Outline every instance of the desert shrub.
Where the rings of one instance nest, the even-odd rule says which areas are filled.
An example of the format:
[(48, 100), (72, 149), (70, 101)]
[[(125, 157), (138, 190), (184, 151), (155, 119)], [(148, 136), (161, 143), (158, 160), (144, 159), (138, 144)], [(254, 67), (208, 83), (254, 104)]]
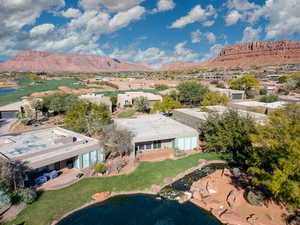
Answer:
[(94, 168), (95, 172), (99, 173), (103, 173), (102, 174), (106, 172), (107, 170), (107, 166), (103, 163), (96, 163), (94, 166)]
[(258, 206), (261, 206), (263, 203), (265, 198), (264, 194), (260, 191), (249, 191), (247, 195), (247, 200), (250, 204)]
[(163, 84), (155, 84), (154, 88), (157, 90), (161, 91), (165, 90), (169, 88), (167, 85)]
[(262, 95), (267, 95), (267, 89), (265, 88), (263, 88), (259, 90), (259, 94)]
[(222, 82), (218, 82), (220, 83), (217, 83), (216, 87), (219, 88), (225, 88), (225, 84)]
[(29, 188), (24, 188), (26, 189), (22, 189), (19, 193), (19, 197), (20, 195), (21, 200), (27, 204), (31, 204), (32, 203), (36, 200), (37, 196), (36, 192), (33, 190)]
[(278, 96), (274, 94), (269, 94), (271, 95), (266, 95), (261, 97), (260, 100), (260, 102), (270, 103), (278, 101)]

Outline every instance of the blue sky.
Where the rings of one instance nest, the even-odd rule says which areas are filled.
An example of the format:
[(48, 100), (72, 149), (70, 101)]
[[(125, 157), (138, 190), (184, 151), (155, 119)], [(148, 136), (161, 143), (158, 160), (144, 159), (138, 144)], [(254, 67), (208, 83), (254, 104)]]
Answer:
[(146, 63), (156, 67), (166, 63), (173, 63), (178, 61), (191, 62), (205, 60), (217, 55), (224, 46), (240, 42), (290, 40), (300, 41), (300, 0), (185, 0), (5, 0), (0, 2), (0, 60), (5, 60), (15, 55), (21, 50), (36, 50), (52, 52), (72, 53), (114, 57), (122, 60)]

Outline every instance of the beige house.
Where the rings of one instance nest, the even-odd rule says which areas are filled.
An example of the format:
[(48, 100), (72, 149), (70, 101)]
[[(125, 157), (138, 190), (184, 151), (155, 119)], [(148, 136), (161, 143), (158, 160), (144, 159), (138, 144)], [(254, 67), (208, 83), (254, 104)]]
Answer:
[(98, 94), (90, 93), (91, 94), (87, 94), (79, 96), (79, 100), (80, 99), (86, 100), (90, 102), (98, 105), (102, 104), (106, 104), (111, 112), (112, 110), (112, 103), (110, 99), (111, 98), (102, 94)]
[(162, 96), (153, 94), (154, 93), (138, 92), (127, 92), (123, 94), (118, 94), (117, 100), (117, 104), (119, 108), (123, 108), (127, 105), (133, 105), (136, 99), (140, 97), (142, 97), (146, 98), (149, 102), (150, 106), (151, 106), (156, 102), (161, 102), (162, 100)]
[(210, 87), (208, 88), (212, 91), (218, 92), (223, 95), (228, 97), (229, 100), (241, 100), (246, 98), (245, 91), (239, 90), (228, 89), (222, 88)]

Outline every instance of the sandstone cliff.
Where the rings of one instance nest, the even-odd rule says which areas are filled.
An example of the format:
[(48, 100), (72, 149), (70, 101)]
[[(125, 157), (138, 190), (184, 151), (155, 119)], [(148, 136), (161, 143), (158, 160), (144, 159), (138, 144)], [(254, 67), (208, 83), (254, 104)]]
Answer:
[(300, 43), (293, 41), (281, 41), (277, 42), (253, 42), (242, 44), (238, 44), (231, 46), (226, 47), (220, 52), (219, 56), (214, 59), (202, 62), (196, 63), (180, 63), (164, 65), (161, 68), (162, 71), (169, 70), (187, 70), (191, 69), (212, 68), (219, 68), (242, 67), (259, 66), (272, 65), (276, 65), (292, 63), (300, 63)]
[(14, 57), (7, 61), (0, 64), (0, 71), (36, 71), (69, 72), (108, 72), (131, 71), (145, 71), (152, 70), (149, 66), (139, 63), (132, 63), (121, 61), (107, 57), (103, 57), (83, 55), (71, 54), (49, 53), (37, 51), (23, 51), (18, 54)]

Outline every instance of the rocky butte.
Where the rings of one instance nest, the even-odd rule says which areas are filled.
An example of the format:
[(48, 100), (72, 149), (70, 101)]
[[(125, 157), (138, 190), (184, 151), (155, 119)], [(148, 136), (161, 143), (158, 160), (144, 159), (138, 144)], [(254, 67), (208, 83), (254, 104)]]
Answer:
[(36, 51), (23, 51), (18, 54), (14, 57), (0, 64), (0, 71), (37, 71), (54, 72), (109, 72), (132, 71), (149, 71), (153, 69), (145, 64), (139, 63), (130, 63), (107, 57), (71, 54), (51, 53)]
[(277, 42), (253, 42), (228, 46), (221, 50), (220, 54), (216, 58), (206, 61), (195, 63), (185, 63), (179, 62), (179, 63), (163, 65), (160, 70), (164, 71), (173, 70), (186, 70), (195, 69), (218, 68), (243, 67), (258, 66), (274, 65), (287, 64), (300, 63), (300, 43), (293, 41), (279, 41)]

